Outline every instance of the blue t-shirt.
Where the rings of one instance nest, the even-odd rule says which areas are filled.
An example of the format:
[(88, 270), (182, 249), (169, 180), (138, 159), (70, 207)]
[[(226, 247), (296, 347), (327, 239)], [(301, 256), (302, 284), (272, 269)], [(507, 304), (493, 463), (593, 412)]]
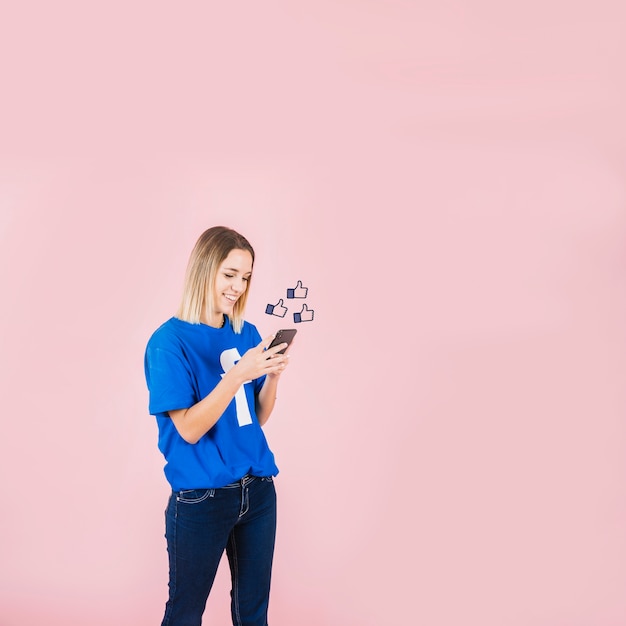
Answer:
[(263, 385), (265, 377), (244, 383), (215, 425), (195, 444), (188, 443), (180, 435), (168, 414), (171, 410), (190, 408), (209, 394), (225, 374), (243, 355), (250, 348), (259, 344), (261, 338), (255, 326), (246, 322), (240, 334), (236, 334), (227, 318), (222, 328), (214, 328), (204, 324), (194, 324), (172, 317), (155, 331), (148, 342), (145, 354), (145, 372), (149, 393), (149, 413), (156, 416), (159, 432), (158, 445), (166, 460), (165, 475), (173, 490), (211, 488), (218, 488), (233, 482), (248, 474), (259, 476), (274, 476), (279, 472), (255, 412), (255, 399)]

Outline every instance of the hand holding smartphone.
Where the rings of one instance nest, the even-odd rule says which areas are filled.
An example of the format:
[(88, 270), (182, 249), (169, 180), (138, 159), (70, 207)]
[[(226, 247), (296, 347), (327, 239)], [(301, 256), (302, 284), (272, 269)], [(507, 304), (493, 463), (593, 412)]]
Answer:
[(281, 329), (277, 331), (275, 336), (268, 348), (269, 349), (283, 343), (288, 343), (287, 347), (282, 350), (278, 351), (277, 354), (283, 354), (292, 342), (295, 335), (298, 329)]

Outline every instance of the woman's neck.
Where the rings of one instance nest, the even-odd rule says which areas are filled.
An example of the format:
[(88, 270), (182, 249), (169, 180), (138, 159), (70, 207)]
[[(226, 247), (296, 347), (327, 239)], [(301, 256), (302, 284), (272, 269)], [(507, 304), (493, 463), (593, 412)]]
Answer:
[(202, 316), (200, 321), (204, 324), (210, 326), (214, 328), (222, 328), (225, 323), (225, 316), (221, 313), (212, 315), (209, 320), (209, 317), (205, 315)]

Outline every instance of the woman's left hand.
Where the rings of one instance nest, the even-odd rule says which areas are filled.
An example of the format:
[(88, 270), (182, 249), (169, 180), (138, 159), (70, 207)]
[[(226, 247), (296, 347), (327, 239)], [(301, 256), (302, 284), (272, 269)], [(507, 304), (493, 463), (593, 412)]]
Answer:
[(289, 354), (276, 354), (268, 359), (271, 363), (275, 360), (277, 361), (278, 369), (274, 369), (266, 374), (267, 377), (271, 379), (278, 379), (287, 367), (289, 363)]

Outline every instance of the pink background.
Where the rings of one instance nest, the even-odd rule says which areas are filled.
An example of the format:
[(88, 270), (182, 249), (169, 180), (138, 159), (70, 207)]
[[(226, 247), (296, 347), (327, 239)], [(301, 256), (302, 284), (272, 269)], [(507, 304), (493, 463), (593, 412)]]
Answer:
[[(0, 623), (4, 626), (148, 626), (160, 623), (168, 579), (162, 515), (168, 493), (143, 379), (143, 350), (150, 333), (176, 310), (189, 251), (207, 226), (227, 224), (246, 233), (259, 254), (247, 316), (265, 336), (285, 323), (263, 310), (302, 279), (316, 318), (301, 327), (267, 433), (279, 463), (279, 531), (270, 619), (273, 626), (384, 626), (401, 623), (434, 626), (623, 626), (626, 622), (626, 335), (625, 327), (626, 144), (625, 11), (618, 0), (501, 2), (493, 0), (341, 0), (241, 2), (34, 2), (5, 3), (0, 22), (0, 279), (2, 284), (0, 378), (2, 403)], [(228, 624), (228, 574), (221, 568), (205, 623)]]

